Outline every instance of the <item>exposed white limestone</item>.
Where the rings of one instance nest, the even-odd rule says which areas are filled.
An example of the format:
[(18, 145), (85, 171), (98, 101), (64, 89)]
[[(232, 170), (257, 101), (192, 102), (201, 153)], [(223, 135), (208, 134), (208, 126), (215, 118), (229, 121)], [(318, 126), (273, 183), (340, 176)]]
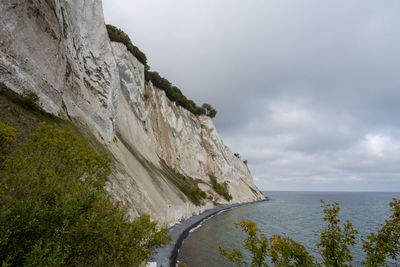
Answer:
[(117, 100), (119, 81), (112, 52), (107, 33), (105, 28), (101, 2), (96, 0), (88, 1), (52, 1), (36, 0), (28, 1), (10, 0), (0, 2), (0, 83), (19, 93), (31, 91), (38, 95), (43, 109), (55, 115), (66, 117), (67, 113), (70, 117), (95, 127), (101, 134), (105, 140), (111, 140), (114, 134), (115, 105)]
[[(196, 116), (172, 102), (166, 97), (165, 93), (149, 84), (145, 85), (144, 80), (144, 66), (128, 52), (123, 44), (113, 42), (112, 46), (120, 77), (121, 90), (117, 107), (116, 127), (119, 139), (123, 140), (135, 149), (135, 153), (141, 155), (155, 166), (161, 169), (160, 160), (161, 158), (167, 165), (190, 177), (201, 180), (208, 184), (199, 184), (200, 188), (211, 195), (220, 202), (227, 202), (213, 191), (210, 185), (210, 176), (215, 176), (221, 183), (226, 181), (234, 202), (244, 202), (262, 199), (261, 195), (252, 182), (252, 178), (246, 165), (231, 152), (223, 143), (210, 118), (206, 116)], [(205, 207), (196, 207), (177, 197), (176, 192), (169, 191), (175, 187), (157, 171), (152, 179), (157, 181), (150, 184), (151, 178), (143, 179), (143, 175), (131, 174), (135, 181), (142, 180), (148, 181), (148, 185), (143, 185), (144, 191), (140, 190), (144, 198), (152, 196), (151, 201), (158, 203), (151, 208), (162, 210), (150, 211), (151, 214), (157, 213), (163, 216), (173, 216), (166, 222), (173, 223), (176, 219), (188, 217), (212, 206), (210, 201)], [(113, 188), (116, 196), (125, 187), (115, 184)], [(125, 165), (130, 166), (135, 165), (135, 160), (133, 156)], [(173, 203), (162, 203), (166, 200), (175, 202)], [(161, 175), (161, 179), (154, 178)], [(127, 156), (122, 157), (127, 161)], [(157, 199), (161, 195), (161, 199)]]
[(213, 202), (204, 199), (204, 205), (196, 206), (173, 184), (166, 173), (166, 169), (170, 168), (195, 179), (199, 179), (205, 183), (199, 183), (200, 188), (219, 202), (227, 202), (213, 191), (210, 185), (210, 176), (215, 176), (219, 182), (227, 182), (229, 190), (233, 198), (231, 202), (242, 202), (263, 199), (262, 195), (254, 185), (247, 166), (224, 145), (210, 118), (203, 116), (198, 117), (169, 100), (164, 92), (144, 82), (144, 67), (126, 48), (123, 44), (110, 42), (105, 29), (101, 0), (84, 0), (58, 1), (36, 0), (26, 1), (10, 0), (0, 2), (0, 90), (18, 93), (33, 92), (39, 96), (41, 107), (48, 112), (60, 117), (78, 122), (78, 126), (96, 136), (113, 157), (115, 168), (107, 188), (115, 199), (124, 203), (128, 209), (129, 214), (134, 217), (141, 213), (148, 213), (155, 219), (168, 225), (213, 207)]

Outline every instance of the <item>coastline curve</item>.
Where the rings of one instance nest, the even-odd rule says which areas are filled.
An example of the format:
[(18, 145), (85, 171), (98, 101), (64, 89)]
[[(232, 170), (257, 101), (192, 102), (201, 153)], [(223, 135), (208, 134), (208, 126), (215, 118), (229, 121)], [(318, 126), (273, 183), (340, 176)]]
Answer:
[(195, 228), (201, 226), (202, 223), (215, 216), (225, 211), (241, 206), (253, 204), (260, 202), (268, 201), (269, 200), (266, 196), (265, 199), (261, 200), (243, 203), (231, 204), (226, 204), (220, 205), (212, 209), (206, 211), (198, 215), (193, 216), (183, 221), (176, 224), (169, 229), (169, 233), (172, 237), (172, 242), (167, 246), (158, 250), (156, 255), (150, 260), (147, 266), (156, 267), (175, 267), (177, 263), (178, 255), (180, 249), (184, 241), (188, 236), (191, 231)]

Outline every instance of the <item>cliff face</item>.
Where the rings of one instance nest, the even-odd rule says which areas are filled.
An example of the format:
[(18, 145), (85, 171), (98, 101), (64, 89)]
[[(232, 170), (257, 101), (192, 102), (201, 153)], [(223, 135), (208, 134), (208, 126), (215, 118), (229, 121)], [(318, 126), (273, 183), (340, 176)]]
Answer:
[[(232, 197), (231, 202), (243, 202), (263, 199), (262, 195), (254, 185), (246, 165), (233, 154), (222, 142), (210, 118), (203, 116), (197, 116), (169, 101), (164, 92), (144, 82), (144, 66), (129, 52), (123, 44), (110, 42), (105, 28), (101, 0), (78, 1), (34, 0), (24, 1), (10, 0), (0, 3), (0, 88), (4, 94), (11, 91), (21, 95), (33, 91), (39, 98), (41, 107), (46, 111), (62, 118), (71, 120), (85, 132), (89, 132), (97, 138), (114, 159), (114, 171), (107, 188), (115, 199), (124, 203), (130, 215), (135, 216), (140, 213), (148, 213), (155, 219), (168, 225), (214, 206), (216, 202), (227, 202), (212, 189), (210, 177), (215, 177), (219, 184), (225, 183)], [(192, 200), (185, 187), (188, 183), (206, 193), (199, 204)]]

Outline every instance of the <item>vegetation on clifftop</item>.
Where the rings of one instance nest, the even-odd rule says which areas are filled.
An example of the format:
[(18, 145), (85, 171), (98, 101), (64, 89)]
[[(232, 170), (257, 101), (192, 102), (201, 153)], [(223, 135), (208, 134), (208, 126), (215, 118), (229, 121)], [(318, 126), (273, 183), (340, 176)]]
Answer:
[(178, 87), (174, 86), (165, 78), (160, 76), (158, 72), (154, 72), (146, 71), (145, 74), (146, 81), (152, 81), (153, 85), (162, 90), (165, 91), (167, 97), (172, 101), (186, 109), (192, 113), (196, 115), (207, 115), (206, 110), (203, 108), (196, 105), (194, 101), (186, 98)]
[(25, 141), (18, 143), (16, 129), (0, 122), (0, 145), (1, 149), (0, 176), (0, 262), (1, 266), (138, 266), (154, 254), (155, 249), (168, 243), (170, 239), (165, 228), (158, 229), (156, 224), (146, 214), (130, 222), (122, 207), (113, 203), (104, 188), (110, 172), (110, 161), (107, 156), (97, 154), (85, 139), (78, 137), (69, 129), (61, 129), (54, 125), (40, 123), (35, 133)]
[(130, 53), (135, 57), (144, 65), (146, 69), (149, 68), (147, 64), (147, 58), (145, 54), (137, 47), (133, 45), (131, 40), (129, 36), (124, 32), (118, 28), (112, 25), (107, 24), (106, 27), (109, 37), (111, 41), (123, 43), (127, 48)]
[(167, 97), (178, 105), (186, 109), (192, 113), (196, 115), (206, 115), (212, 118), (216, 116), (216, 110), (209, 104), (203, 104), (202, 107), (197, 106), (195, 102), (189, 99), (184, 95), (182, 94), (181, 90), (159, 74), (158, 72), (153, 72), (149, 71), (150, 67), (147, 63), (147, 58), (145, 54), (137, 47), (133, 45), (131, 40), (127, 34), (120, 29), (112, 25), (107, 24), (106, 26), (108, 33), (109, 37), (111, 41), (123, 43), (132, 54), (134, 56), (145, 66), (145, 77), (146, 81), (151, 81), (153, 85), (162, 90), (165, 91)]

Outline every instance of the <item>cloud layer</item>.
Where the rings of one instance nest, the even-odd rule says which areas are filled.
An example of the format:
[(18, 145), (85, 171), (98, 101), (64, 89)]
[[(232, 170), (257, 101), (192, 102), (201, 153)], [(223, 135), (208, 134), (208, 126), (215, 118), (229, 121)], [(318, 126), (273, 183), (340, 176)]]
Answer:
[(206, 102), (212, 104), (218, 112), (215, 122), (227, 145), (249, 162), (249, 166), (259, 188), (267, 190), (335, 190), (358, 191), (400, 191), (400, 185), (400, 57), (400, 2), (396, 0), (381, 1), (359, 0), (350, 1), (346, 0), (327, 1), (313, 0), (296, 1), (284, 0), (168, 0), (103, 0), (106, 22), (122, 28), (147, 55), (152, 69), (156, 70), (180, 87), (185, 94), (200, 104)]

